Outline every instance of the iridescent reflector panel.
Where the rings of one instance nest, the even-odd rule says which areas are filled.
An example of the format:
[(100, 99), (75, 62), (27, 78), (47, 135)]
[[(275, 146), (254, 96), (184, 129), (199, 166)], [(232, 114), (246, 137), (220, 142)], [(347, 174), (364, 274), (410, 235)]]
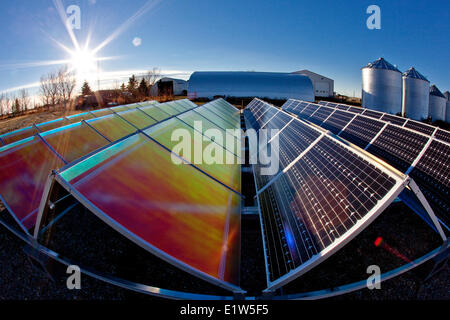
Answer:
[(65, 118), (62, 118), (58, 119), (44, 123), (38, 124), (36, 125), (41, 132), (44, 132), (52, 130), (56, 128), (70, 124), (70, 121)]
[(105, 109), (103, 109), (92, 111), (91, 112), (94, 116), (98, 118), (99, 117), (100, 117), (111, 114), (114, 112), (107, 108)]
[(131, 110), (119, 112), (118, 115), (123, 118), (139, 129), (142, 129), (151, 125), (157, 122), (157, 121), (144, 112), (138, 109), (131, 109)]
[(59, 178), (65, 184), (69, 183), (73, 195), (86, 204), (90, 203), (95, 206), (94, 213), (118, 231), (152, 253), (181, 268), (213, 282), (238, 284), (240, 257), (240, 196), (189, 165), (174, 165), (169, 152), (143, 134), (136, 134), (109, 147), (61, 172)]
[(181, 111), (173, 107), (170, 102), (169, 103), (165, 103), (160, 105), (159, 108), (170, 115), (171, 116), (173, 116), (178, 114), (182, 112), (184, 110), (181, 110)]
[[(178, 119), (174, 118), (145, 130), (145, 133), (150, 136), (170, 150), (182, 157), (216, 179), (237, 192), (240, 192), (241, 183), (240, 178), (240, 164), (236, 156), (226, 150), (219, 144), (211, 140)], [(208, 158), (211, 154), (215, 157)], [(184, 143), (186, 147), (182, 147)]]
[(144, 106), (138, 108), (147, 114), (151, 117), (158, 121), (161, 121), (170, 117), (171, 115), (168, 113), (164, 111), (157, 106)]
[(79, 122), (83, 120), (87, 120), (95, 118), (93, 114), (89, 112), (84, 112), (86, 113), (82, 113), (66, 117), (66, 119), (73, 123)]
[(109, 115), (101, 118), (98, 118), (87, 121), (88, 124), (93, 127), (104, 136), (111, 141), (115, 141), (119, 139), (136, 131), (136, 129), (130, 124), (116, 115)]
[(188, 111), (176, 117), (178, 118), (192, 127), (201, 132), (209, 138), (215, 141), (237, 156), (239, 156), (241, 148), (239, 139), (234, 135), (233, 136), (234, 131), (230, 132), (220, 127), (206, 118), (202, 116), (198, 113), (193, 111)]
[(4, 134), (0, 136), (5, 145), (16, 142), (21, 140), (32, 136), (38, 133), (38, 130), (33, 126), (29, 126), (31, 127), (28, 127), (11, 132)]
[(37, 136), (33, 136), (19, 142), (0, 148), (0, 193), (2, 200), (8, 209), (14, 216), (24, 230), (27, 230), (34, 226), (36, 221), (36, 215), (46, 181), (52, 169), (58, 169), (64, 165), (63, 161), (55, 155), (45, 143)]
[(42, 134), (43, 137), (67, 162), (71, 162), (109, 143), (108, 141), (85, 123), (76, 123), (71, 125), (52, 130)]
[(205, 107), (200, 107), (193, 110), (198, 113), (212, 122), (223, 129), (233, 129), (237, 128), (235, 124), (233, 124), (222, 118), (218, 115)]

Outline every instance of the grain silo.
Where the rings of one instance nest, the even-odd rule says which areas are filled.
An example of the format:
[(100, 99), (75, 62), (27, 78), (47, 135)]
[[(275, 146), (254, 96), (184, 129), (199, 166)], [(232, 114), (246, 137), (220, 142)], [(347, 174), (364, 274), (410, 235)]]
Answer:
[(402, 110), (402, 74), (397, 68), (382, 58), (380, 58), (373, 63), (369, 63), (367, 66), (362, 68), (362, 107), (393, 114), (400, 114)]
[(436, 121), (438, 120), (445, 121), (446, 98), (434, 84), (430, 88), (429, 106), (430, 114), (432, 121)]
[(446, 98), (446, 122), (449, 123), (450, 123), (450, 92), (448, 91), (447, 90), (444, 94), (444, 95)]
[(412, 67), (403, 73), (402, 106), (402, 113), (405, 117), (420, 121), (428, 118), (429, 112), (429, 98), (430, 94), (429, 90), (430, 84), (428, 80), (416, 70)]

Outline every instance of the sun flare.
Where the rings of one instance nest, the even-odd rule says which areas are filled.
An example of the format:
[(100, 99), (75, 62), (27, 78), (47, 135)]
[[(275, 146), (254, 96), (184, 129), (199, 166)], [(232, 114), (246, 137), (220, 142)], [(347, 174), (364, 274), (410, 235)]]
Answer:
[(98, 67), (97, 62), (98, 60), (93, 52), (87, 49), (82, 50), (78, 50), (71, 53), (70, 63), (70, 70), (75, 72), (77, 79), (82, 81), (90, 78), (92, 74), (98, 71)]

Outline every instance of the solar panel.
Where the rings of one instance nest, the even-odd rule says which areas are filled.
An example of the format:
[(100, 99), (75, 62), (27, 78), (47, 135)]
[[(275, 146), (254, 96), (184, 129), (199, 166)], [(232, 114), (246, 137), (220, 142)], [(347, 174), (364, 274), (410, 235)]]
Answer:
[(402, 182), (405, 177), (390, 170), (379, 166), (364, 155), (295, 118), (279, 133), (280, 157), (280, 172), (272, 176), (264, 176), (259, 173), (259, 165), (254, 165), (255, 176), (265, 248), (265, 254), (268, 272), (268, 289), (275, 289), (304, 272), (325, 258), (331, 252), (354, 236), (381, 212), (384, 207), (398, 195), (403, 187)]
[(323, 122), (322, 127), (329, 130), (335, 134), (339, 134), (340, 131), (351, 121), (354, 116), (354, 114), (347, 112), (345, 112), (340, 110), (336, 110), (331, 116), (327, 118), (327, 120)]
[(384, 114), (381, 118), (381, 120), (385, 121), (401, 126), (407, 121), (407, 119), (395, 116), (388, 114)]
[(437, 141), (432, 141), (410, 174), (419, 186), (435, 212), (439, 219), (447, 226), (447, 231), (450, 224), (450, 196), (449, 192), (450, 188), (450, 146), (445, 143)]
[[(388, 176), (374, 166), (360, 158), (356, 157), (342, 148), (330, 139), (325, 137), (319, 143), (266, 190), (262, 194), (262, 206), (263, 224), (265, 229), (266, 241), (271, 243), (268, 254), (273, 263), (269, 263), (270, 281), (274, 281), (318, 256), (325, 249), (344, 235), (371, 211), (397, 182)], [(280, 241), (270, 241), (271, 237)], [(277, 213), (269, 218), (273, 211)], [(376, 179), (365, 179), (372, 176)], [(272, 208), (266, 207), (269, 202)]]
[(312, 114), (312, 116), (308, 119), (312, 122), (316, 124), (320, 124), (328, 118), (334, 111), (334, 109), (327, 107), (323, 106), (323, 107), (318, 108), (318, 110)]
[(384, 126), (382, 122), (366, 117), (360, 116), (358, 115), (341, 133), (339, 136), (355, 144), (364, 149), (373, 139)]
[(363, 113), (361, 113), (365, 116), (366, 116), (376, 119), (380, 119), (383, 115), (382, 113), (371, 110), (365, 109)]
[(437, 129), (437, 130), (434, 136), (435, 138), (445, 142), (450, 143), (450, 132), (441, 129)]
[[(447, 195), (438, 192), (432, 191), (423, 176), (419, 177), (420, 170), (415, 170), (414, 167), (420, 164), (423, 166), (421, 157), (431, 142), (445, 141), (446, 131), (409, 119), (407, 121), (398, 117), (364, 109), (363, 113), (357, 116), (352, 120), (348, 124), (338, 135), (346, 140), (355, 144), (382, 159), (402, 172), (409, 174), (413, 177), (413, 171), (416, 176), (417, 183), (430, 202), (439, 219), (448, 228), (448, 221), (442, 208), (448, 208)], [(429, 167), (430, 172), (427, 179), (434, 179), (429, 177), (431, 173), (439, 175), (439, 172), (434, 169), (431, 160), (424, 165)], [(336, 133), (338, 129), (328, 126), (324, 123), (315, 123)], [(436, 188), (442, 188), (443, 184), (437, 179), (433, 180)], [(368, 116), (372, 116), (376, 118), (381, 115), (385, 121), (381, 119), (368, 118)], [(335, 113), (353, 113), (346, 111), (336, 110)], [(399, 119), (398, 125), (392, 124), (387, 124), (394, 122)], [(311, 121), (317, 112), (309, 120)], [(292, 111), (295, 115), (298, 112)]]
[(396, 127), (390, 124), (389, 124), (368, 148), (367, 150), (371, 153), (383, 159), (402, 172), (406, 172), (420, 153), (429, 139), (427, 136), (421, 135), (412, 131), (402, 129), (401, 127)]

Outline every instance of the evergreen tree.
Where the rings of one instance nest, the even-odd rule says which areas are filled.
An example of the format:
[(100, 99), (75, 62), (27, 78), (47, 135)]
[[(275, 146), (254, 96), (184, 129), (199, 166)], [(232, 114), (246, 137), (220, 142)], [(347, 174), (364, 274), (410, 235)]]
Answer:
[(137, 81), (135, 75), (132, 75), (129, 79), (128, 85), (127, 88), (130, 93), (135, 93), (135, 92), (137, 88)]
[(123, 92), (127, 91), (126, 90), (126, 87), (124, 83), (122, 83), (120, 87), (120, 91)]
[(143, 77), (139, 85), (138, 90), (139, 94), (144, 97), (148, 96), (149, 90), (147, 83)]
[(93, 93), (87, 81), (85, 80), (82, 86), (81, 91), (82, 95), (91, 95)]

